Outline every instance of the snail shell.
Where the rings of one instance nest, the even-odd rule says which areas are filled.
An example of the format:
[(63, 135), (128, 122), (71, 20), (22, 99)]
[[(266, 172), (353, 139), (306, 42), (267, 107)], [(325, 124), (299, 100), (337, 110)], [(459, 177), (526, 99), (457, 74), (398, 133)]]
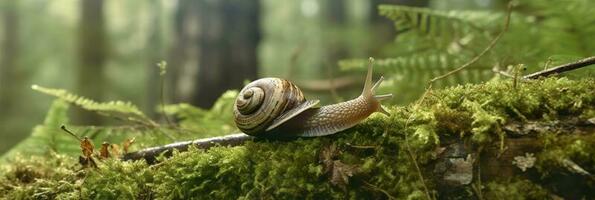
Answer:
[(309, 101), (305, 99), (302, 93), (298, 87), (287, 80), (276, 78), (263, 78), (252, 82), (245, 86), (240, 92), (235, 102), (234, 111), (234, 119), (238, 128), (247, 134), (257, 136), (271, 130), (300, 113), (318, 104), (318, 100)]
[(245, 86), (240, 92), (235, 102), (234, 109), (234, 119), (237, 126), (240, 130), (249, 135), (267, 137), (291, 137), (296, 136), (313, 137), (333, 134), (354, 126), (376, 111), (389, 115), (378, 102), (384, 99), (391, 98), (393, 94), (374, 95), (374, 91), (382, 81), (382, 77), (372, 86), (372, 58), (370, 62), (362, 94), (356, 98), (348, 101), (316, 108), (319, 100), (306, 100), (297, 86), (287, 80), (276, 78), (265, 78), (254, 81)]

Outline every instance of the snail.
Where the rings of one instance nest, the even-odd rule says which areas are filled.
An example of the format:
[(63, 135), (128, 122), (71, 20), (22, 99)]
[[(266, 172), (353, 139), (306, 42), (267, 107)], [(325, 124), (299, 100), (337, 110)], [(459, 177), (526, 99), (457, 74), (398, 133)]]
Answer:
[(246, 85), (237, 96), (234, 106), (234, 120), (238, 128), (246, 134), (257, 137), (314, 137), (334, 134), (354, 126), (365, 119), (374, 112), (379, 112), (389, 116), (388, 112), (381, 106), (380, 101), (392, 97), (393, 94), (375, 95), (375, 90), (383, 80), (383, 76), (372, 86), (372, 57), (370, 59), (363, 90), (360, 96), (351, 100), (335, 104), (318, 107), (319, 100), (306, 100), (299, 88), (290, 81), (278, 78), (264, 78), (256, 80)]
[(148, 148), (135, 152), (128, 153), (122, 156), (122, 160), (133, 160), (144, 159), (149, 163), (155, 163), (157, 155), (168, 155), (164, 152), (171, 154), (172, 149), (185, 150), (191, 145), (201, 149), (206, 149), (216, 145), (234, 146), (241, 144), (245, 141), (257, 138), (281, 138), (304, 137), (314, 137), (334, 134), (354, 126), (365, 119), (374, 112), (379, 112), (389, 116), (388, 112), (381, 106), (380, 101), (392, 97), (392, 94), (377, 95), (373, 94), (383, 80), (383, 76), (372, 86), (372, 57), (370, 59), (363, 90), (360, 96), (348, 101), (321, 107), (317, 107), (319, 100), (306, 100), (297, 86), (287, 80), (276, 78), (263, 78), (252, 82), (245, 86), (240, 92), (234, 103), (234, 120), (238, 128), (245, 133), (232, 134), (224, 136), (214, 137), (195, 140), (178, 142), (162, 146)]

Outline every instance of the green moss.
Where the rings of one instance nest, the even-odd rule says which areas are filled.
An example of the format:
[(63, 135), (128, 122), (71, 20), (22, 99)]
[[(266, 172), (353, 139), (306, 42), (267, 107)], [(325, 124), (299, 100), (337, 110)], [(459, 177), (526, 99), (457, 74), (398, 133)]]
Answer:
[(553, 199), (552, 195), (547, 190), (540, 186), (528, 180), (512, 179), (513, 180), (508, 180), (496, 182), (490, 182), (486, 184), (485, 193), (484, 199), (502, 199), (515, 200), (538, 199)]
[(9, 199), (52, 199), (56, 198), (67, 199), (70, 197), (76, 199), (73, 193), (80, 185), (81, 181), (81, 177), (76, 168), (80, 168), (75, 159), (70, 157), (53, 153), (43, 157), (25, 157), (18, 154), (9, 166), (3, 166), (3, 175), (0, 179), (0, 197), (5, 197)]
[(543, 151), (537, 155), (537, 169), (545, 176), (549, 175), (551, 171), (561, 171), (567, 173), (578, 173), (572, 169), (568, 162), (570, 161), (588, 172), (595, 172), (595, 134), (584, 135), (563, 133), (552, 133), (547, 135), (543, 135), (541, 139), (544, 141)]
[[(525, 83), (513, 88), (510, 81), (492, 81), (484, 84), (460, 86), (431, 92), (419, 106), (391, 107), (391, 117), (376, 114), (360, 125), (339, 134), (326, 137), (278, 141), (259, 140), (236, 147), (217, 147), (206, 150), (192, 149), (186, 152), (180, 152), (156, 165), (150, 167), (141, 161), (127, 162), (112, 160), (99, 161), (99, 168), (82, 170), (75, 159), (56, 154), (43, 158), (17, 159), (7, 166), (0, 181), (0, 195), (13, 199), (34, 198), (60, 198), (143, 199), (147, 198), (168, 199), (328, 199), (332, 198), (369, 199), (395, 198), (400, 199), (425, 199), (426, 193), (411, 156), (422, 168), (421, 172), (425, 177), (425, 184), (434, 195), (435, 184), (428, 168), (423, 167), (435, 160), (435, 150), (441, 143), (441, 139), (454, 136), (470, 142), (476, 146), (498, 144), (506, 137), (501, 129), (507, 122), (533, 120), (549, 121), (578, 115), (583, 119), (593, 117), (595, 102), (595, 81), (591, 79), (576, 81), (560, 78), (549, 78)], [(550, 170), (559, 169), (556, 157), (568, 158), (592, 171), (595, 155), (595, 136), (552, 133), (539, 136), (538, 140), (543, 141), (544, 150), (537, 154), (539, 173), (546, 174)], [(485, 198), (494, 199), (513, 197), (530, 199), (544, 197), (552, 192), (547, 189), (520, 176), (504, 181), (494, 181), (484, 184)], [(330, 157), (321, 157), (321, 152), (336, 146)], [(342, 177), (348, 181), (333, 181), (335, 176)]]

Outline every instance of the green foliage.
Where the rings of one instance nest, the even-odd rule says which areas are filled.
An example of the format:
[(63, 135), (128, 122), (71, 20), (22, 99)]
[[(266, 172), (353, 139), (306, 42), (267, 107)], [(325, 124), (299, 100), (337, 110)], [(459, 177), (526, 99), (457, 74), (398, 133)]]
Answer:
[(65, 90), (61, 89), (44, 88), (33, 84), (32, 89), (46, 94), (51, 95), (89, 111), (97, 112), (97, 113), (120, 119), (134, 122), (149, 126), (153, 126), (157, 124), (154, 122), (139, 110), (136, 106), (129, 102), (117, 101), (112, 101), (104, 103), (96, 102), (90, 99), (73, 94)]
[(50, 151), (54, 151), (69, 154), (80, 152), (78, 143), (72, 137), (65, 134), (59, 129), (62, 124), (67, 124), (69, 119), (67, 115), (68, 105), (65, 101), (59, 100), (55, 100), (52, 104), (44, 121), (44, 123), (33, 128), (32, 134), (26, 139), (22, 141), (8, 152), (2, 156), (0, 161), (5, 162), (16, 157), (17, 154), (28, 155), (44, 155)]
[(172, 105), (167, 105), (165, 108), (165, 112), (169, 115), (175, 115), (179, 121), (179, 124), (182, 129), (189, 130), (197, 133), (197, 137), (215, 136), (238, 131), (238, 130), (235, 126), (233, 118), (233, 104), (235, 103), (235, 99), (238, 93), (237, 91), (227, 91), (218, 99), (210, 110), (206, 110), (192, 106), (192, 105), (184, 103)]
[(485, 199), (509, 199), (514, 200), (537, 199), (550, 199), (552, 198), (548, 191), (542, 187), (528, 180), (522, 179), (518, 180), (513, 180), (496, 182), (492, 182), (485, 184), (487, 185), (485, 195)]
[[(498, 24), (502, 21), (503, 17), (502, 13), (492, 13), (488, 11), (466, 11), (456, 10), (446, 11), (412, 7), (392, 5), (381, 5), (379, 8), (380, 14), (394, 21), (397, 32), (415, 31), (415, 34), (425, 37), (432, 38), (437, 42), (442, 42), (451, 40), (454, 38), (460, 38), (472, 32), (477, 33), (489, 32), (498, 28)], [(437, 43), (440, 45), (448, 45), (448, 43), (444, 44)]]
[(588, 172), (591, 172), (595, 170), (595, 144), (595, 137), (579, 137), (573, 134), (567, 135), (563, 133), (553, 133), (549, 135), (543, 135), (541, 139), (544, 140), (544, 144), (543, 148), (546, 150), (537, 155), (537, 169), (545, 176), (553, 175), (553, 171), (557, 169), (564, 169), (564, 172), (579, 173), (583, 173), (571, 168), (573, 168), (572, 164), (575, 164)]
[(155, 180), (155, 176), (151, 173), (153, 172), (144, 161), (128, 162), (122, 162), (116, 159), (108, 159), (101, 162), (101, 165), (98, 169), (86, 171), (86, 178), (83, 184), (80, 185), (81, 197), (89, 199), (150, 199), (154, 193), (151, 191), (152, 185), (151, 185)]
[(4, 165), (2, 169), (2, 175), (0, 178), (0, 197), (10, 199), (81, 199), (77, 191), (83, 182), (81, 180), (84, 171), (77, 170), (76, 159), (70, 156), (53, 153), (49, 153), (48, 155), (40, 156), (21, 155), (16, 157), (8, 166)]
[[(114, 159), (99, 161), (99, 168), (79, 171), (75, 160), (71, 157), (53, 153), (44, 158), (28, 158), (18, 157), (3, 170), (4, 175), (0, 177), (0, 195), (17, 198), (130, 198), (181, 199), (193, 198), (250, 199), (340, 199), (344, 198), (365, 199), (395, 198), (400, 199), (422, 199), (425, 195), (423, 184), (417, 175), (415, 161), (421, 166), (434, 162), (436, 148), (443, 137), (457, 136), (476, 145), (490, 145), (499, 143), (502, 135), (496, 130), (510, 121), (536, 120), (553, 121), (573, 116), (589, 119), (595, 117), (595, 96), (589, 92), (595, 90), (595, 79), (575, 81), (564, 78), (549, 78), (522, 83), (513, 89), (511, 80), (496, 80), (480, 85), (465, 85), (434, 91), (426, 97), (421, 104), (390, 108), (391, 117), (376, 114), (358, 126), (338, 134), (325, 137), (299, 139), (288, 141), (264, 140), (253, 141), (237, 147), (215, 147), (208, 150), (191, 149), (186, 152), (176, 152), (171, 159), (162, 159), (160, 164), (149, 168), (143, 161), (125, 162)], [(568, 137), (558, 141), (556, 132), (536, 139), (542, 140), (547, 147), (537, 157), (544, 160), (538, 166), (540, 174), (545, 175), (551, 170), (563, 168), (552, 164), (559, 161), (552, 156), (560, 153), (592, 171), (595, 141), (593, 136), (579, 140)], [(486, 181), (484, 187), (484, 198), (508, 198), (528, 199), (548, 197), (557, 192), (538, 181), (531, 181), (518, 176), (511, 179)], [(205, 117), (207, 111), (197, 110), (188, 106), (178, 105), (167, 108), (182, 118)], [(342, 183), (332, 182), (332, 176), (349, 172), (353, 175), (346, 175), (347, 181)], [(426, 169), (422, 169), (427, 185), (433, 194), (435, 186)], [(407, 152), (415, 154), (414, 162)], [(321, 156), (330, 151), (331, 156)], [(216, 131), (222, 127), (213, 127)]]
[[(441, 10), (391, 5), (379, 6), (380, 14), (394, 22), (397, 33), (394, 44), (387, 44), (387, 54), (394, 56), (376, 59), (376, 71), (383, 74), (389, 84), (382, 85), (380, 90), (397, 94), (400, 98), (393, 98), (393, 103), (407, 103), (419, 98), (430, 79), (459, 67), (479, 54), (504, 28), (506, 11), (468, 10)], [(590, 36), (595, 34), (595, 28), (589, 25), (595, 22), (595, 16), (587, 9), (595, 6), (595, 2), (586, 0), (572, 1), (555, 0), (557, 1), (530, 0), (515, 2), (508, 30), (493, 48), (481, 59), (464, 70), (435, 83), (434, 88), (486, 81), (494, 77), (492, 67), (506, 71), (508, 66), (523, 63), (529, 72), (541, 70), (547, 66), (551, 67), (556, 65), (573, 61), (583, 57), (591, 56), (595, 49), (595, 38)], [(348, 59), (339, 62), (341, 69), (347, 71), (364, 71), (368, 59)], [(570, 73), (569, 77), (584, 77), (594, 73), (594, 69), (585, 69)]]
[[(126, 139), (135, 138), (135, 143), (130, 150), (145, 148), (161, 144), (165, 144), (174, 140), (188, 140), (211, 136), (222, 135), (232, 132), (237, 132), (233, 120), (232, 106), (238, 91), (228, 91), (216, 102), (211, 110), (205, 110), (194, 107), (188, 104), (168, 105), (165, 109), (168, 114), (176, 116), (179, 120), (179, 124), (173, 127), (157, 124), (147, 117), (133, 104), (117, 101), (102, 103), (78, 96), (61, 89), (52, 89), (34, 86), (35, 90), (58, 97), (50, 108), (43, 124), (35, 127), (31, 135), (2, 157), (1, 162), (11, 161), (20, 155), (45, 155), (52, 152), (74, 156), (80, 155), (81, 151), (78, 141), (60, 129), (60, 125), (66, 125), (79, 137), (89, 137), (98, 150), (102, 142), (121, 145)], [(93, 126), (79, 126), (70, 124), (67, 116), (69, 103), (76, 105), (88, 111), (122, 119), (134, 124), (129, 124), (97, 127)]]

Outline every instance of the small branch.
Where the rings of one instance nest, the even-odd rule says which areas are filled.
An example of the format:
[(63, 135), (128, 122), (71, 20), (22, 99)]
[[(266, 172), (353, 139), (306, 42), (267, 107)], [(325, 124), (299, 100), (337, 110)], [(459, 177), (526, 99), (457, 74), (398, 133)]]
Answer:
[(504, 33), (508, 31), (510, 22), (510, 19), (512, 11), (512, 7), (513, 7), (511, 3), (509, 3), (507, 13), (503, 30), (498, 34), (482, 52), (460, 67), (448, 72), (447, 73), (434, 78), (429, 81), (429, 85), (431, 85), (427, 87), (431, 88), (432, 83), (433, 83), (438, 80), (442, 79), (458, 72), (466, 68), (477, 61), (490, 50), (496, 45), (499, 40), (504, 34)]
[(237, 146), (242, 144), (247, 141), (251, 140), (255, 137), (241, 133), (237, 133), (239, 134), (234, 134), (223, 136), (207, 138), (190, 141), (186, 141), (174, 143), (163, 146), (153, 147), (145, 149), (135, 152), (128, 153), (122, 156), (122, 160), (137, 160), (144, 159), (150, 164), (155, 163), (156, 159), (159, 155), (164, 155), (168, 156), (171, 155), (174, 149), (181, 151), (187, 150), (190, 146), (194, 146), (199, 149), (207, 149), (214, 146), (218, 145), (225, 146)]
[(537, 72), (527, 75), (522, 78), (526, 79), (535, 79), (541, 77), (548, 76), (553, 74), (557, 74), (577, 69), (591, 65), (595, 64), (595, 56), (591, 56), (591, 57), (586, 58), (570, 63), (565, 64), (548, 69)]

